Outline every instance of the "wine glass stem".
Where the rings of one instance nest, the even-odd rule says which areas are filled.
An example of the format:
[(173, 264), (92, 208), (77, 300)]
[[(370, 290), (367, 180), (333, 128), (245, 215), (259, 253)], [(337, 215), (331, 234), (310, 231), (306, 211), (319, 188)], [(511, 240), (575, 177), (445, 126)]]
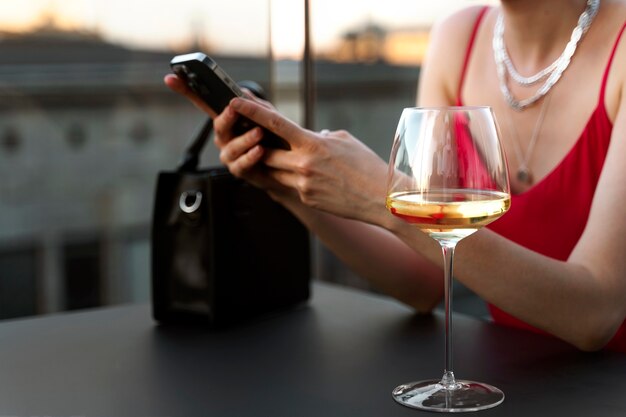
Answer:
[(447, 241), (439, 241), (441, 246), (444, 259), (444, 287), (445, 309), (445, 363), (444, 374), (440, 383), (448, 389), (455, 389), (457, 386), (453, 371), (452, 331), (452, 294), (453, 272), (453, 266), (454, 252), (457, 241)]

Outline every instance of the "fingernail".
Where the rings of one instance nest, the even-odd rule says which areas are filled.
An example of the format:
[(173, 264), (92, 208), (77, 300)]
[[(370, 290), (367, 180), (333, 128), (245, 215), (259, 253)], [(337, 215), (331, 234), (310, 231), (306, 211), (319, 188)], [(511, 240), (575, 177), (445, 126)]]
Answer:
[(256, 145), (251, 149), (251, 153), (252, 151), (253, 155), (256, 155), (260, 154), (264, 151), (263, 150), (262, 146), (258, 145)]
[(242, 106), (241, 105), (242, 100), (238, 98), (233, 98), (230, 103), (230, 104), (233, 108), (234, 109), (238, 109)]

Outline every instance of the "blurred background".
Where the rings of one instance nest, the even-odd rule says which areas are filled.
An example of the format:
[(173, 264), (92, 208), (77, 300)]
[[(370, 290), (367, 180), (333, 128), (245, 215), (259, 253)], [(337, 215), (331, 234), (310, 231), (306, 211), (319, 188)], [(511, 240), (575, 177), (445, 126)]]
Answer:
[[(176, 0), (28, 0), (0, 2), (0, 319), (11, 318), (115, 304), (150, 301), (150, 229), (154, 188), (158, 171), (175, 169), (184, 148), (204, 120), (204, 115), (165, 87), (161, 79), (169, 70), (169, 61), (175, 54), (202, 51), (212, 56), (235, 80), (254, 79), (265, 88), (277, 108), (292, 119), (313, 129), (348, 129), (387, 160), (397, 120), (403, 107), (414, 106), (420, 67), (428, 43), (430, 29), (436, 21), (461, 8), (479, 3), (472, 0), (309, 0)], [(371, 290), (365, 281), (348, 270), (319, 244), (313, 242), (314, 278)], [(464, 288), (457, 289), (456, 309), (480, 316), (485, 313), (483, 304)], [(205, 166), (220, 164), (211, 145), (202, 160)]]

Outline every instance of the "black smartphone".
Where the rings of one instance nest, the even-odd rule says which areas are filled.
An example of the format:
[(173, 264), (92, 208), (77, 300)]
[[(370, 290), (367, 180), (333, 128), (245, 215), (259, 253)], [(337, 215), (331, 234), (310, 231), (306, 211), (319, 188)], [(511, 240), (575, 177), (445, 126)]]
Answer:
[[(220, 114), (234, 97), (246, 97), (240, 88), (213, 59), (201, 52), (193, 53), (175, 56), (170, 63), (173, 72), (187, 83), (193, 92), (197, 95), (216, 113)], [(290, 149), (289, 144), (282, 138), (264, 128), (263, 138), (260, 143), (266, 147), (273, 148)], [(249, 119), (240, 116), (233, 129), (235, 134), (241, 135), (257, 125)]]

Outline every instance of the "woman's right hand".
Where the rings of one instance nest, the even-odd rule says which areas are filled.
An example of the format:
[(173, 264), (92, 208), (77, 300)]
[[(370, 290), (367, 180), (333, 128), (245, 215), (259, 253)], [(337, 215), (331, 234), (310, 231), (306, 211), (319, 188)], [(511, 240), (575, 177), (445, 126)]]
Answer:
[[(210, 116), (214, 120), (215, 144), (220, 152), (220, 160), (229, 170), (232, 174), (266, 191), (274, 197), (280, 196), (285, 197), (290, 193), (288, 188), (282, 186), (267, 175), (266, 170), (260, 162), (264, 155), (264, 149), (259, 143), (262, 138), (262, 129), (257, 127), (240, 136), (235, 136), (232, 129), (235, 122), (239, 116), (229, 106), (220, 114), (215, 113), (209, 106), (192, 91), (184, 81), (174, 74), (167, 74), (164, 79), (164, 83), (173, 91), (185, 97), (199, 109)], [(244, 89), (249, 98), (268, 108), (273, 108), (269, 102), (259, 99)], [(295, 193), (291, 193), (296, 197)]]
[[(262, 162), (266, 149), (259, 143), (263, 137), (263, 129), (257, 126), (237, 137), (233, 132), (233, 127), (240, 116), (228, 105), (223, 112), (214, 118), (215, 144), (220, 151), (220, 160), (234, 176), (241, 178), (256, 186), (265, 190), (275, 197), (279, 195), (292, 194), (287, 187), (282, 186), (268, 175), (267, 169)], [(250, 99), (269, 109), (273, 108), (270, 103), (250, 95)]]

